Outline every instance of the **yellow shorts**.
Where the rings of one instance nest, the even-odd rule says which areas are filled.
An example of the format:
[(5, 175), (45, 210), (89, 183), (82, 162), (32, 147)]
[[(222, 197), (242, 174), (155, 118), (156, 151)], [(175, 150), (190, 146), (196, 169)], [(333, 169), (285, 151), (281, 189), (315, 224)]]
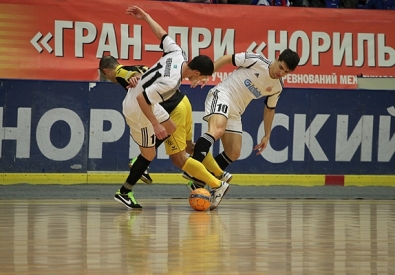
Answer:
[(167, 155), (172, 155), (180, 152), (186, 149), (187, 145), (186, 140), (192, 140), (192, 127), (193, 123), (192, 114), (192, 108), (189, 99), (185, 95), (183, 100), (179, 103), (175, 109), (170, 113), (170, 117), (176, 126), (176, 131), (169, 137), (165, 141), (165, 147)]

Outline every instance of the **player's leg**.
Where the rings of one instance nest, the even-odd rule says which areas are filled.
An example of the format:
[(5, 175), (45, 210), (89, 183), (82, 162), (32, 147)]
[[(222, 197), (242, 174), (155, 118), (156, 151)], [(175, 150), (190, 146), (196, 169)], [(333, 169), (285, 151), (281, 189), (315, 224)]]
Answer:
[(232, 109), (229, 114), (228, 120), (225, 132), (221, 137), (221, 141), (224, 148), (224, 151), (219, 154), (215, 158), (218, 164), (221, 168), (225, 170), (230, 164), (237, 160), (240, 156), (242, 144), (242, 127), (241, 116), (239, 112), (236, 112)]
[[(115, 200), (123, 204), (129, 209), (138, 208), (142, 208), (137, 202), (134, 196), (133, 188), (152, 160), (155, 158), (156, 152), (155, 146), (156, 138), (152, 124), (148, 120), (141, 112), (135, 112), (132, 117), (125, 117), (125, 119), (130, 128), (131, 135), (133, 139), (138, 145), (141, 153), (137, 158), (130, 170), (129, 175), (122, 187), (117, 191), (114, 197)], [(170, 134), (175, 131), (175, 125), (161, 105), (156, 104), (153, 107), (154, 114)]]
[(240, 157), (241, 152), (242, 138), (242, 134), (235, 132), (225, 132), (225, 134), (221, 137), (221, 141), (224, 148), (224, 151), (223, 151), (218, 155), (215, 158), (218, 164), (222, 169), (226, 169), (226, 168)]
[[(140, 180), (147, 184), (152, 184), (153, 182), (153, 181), (148, 171), (149, 169), (149, 167), (147, 167), (147, 169), (142, 175), (140, 178)], [(165, 141), (163, 140), (156, 139), (155, 146), (156, 149)], [(137, 159), (137, 157), (136, 157), (132, 159), (131, 159), (128, 164), (129, 168), (129, 170)]]
[(142, 128), (140, 132), (136, 126), (136, 128), (131, 128), (132, 137), (139, 147), (141, 154), (137, 158), (135, 162), (131, 168), (128, 176), (126, 180), (119, 190), (116, 193), (114, 197), (115, 200), (124, 205), (129, 209), (136, 209), (143, 208), (138, 203), (134, 196), (133, 188), (141, 177), (141, 176), (154, 158), (156, 153), (155, 146), (155, 140), (151, 140), (151, 141), (147, 143), (146, 134), (153, 133), (153, 126), (150, 127)]
[(197, 160), (201, 162), (206, 156), (214, 142), (220, 138), (224, 132), (226, 127), (229, 110), (229, 105), (228, 103), (229, 99), (225, 93), (213, 88), (208, 92), (207, 97), (205, 103), (205, 115), (204, 120), (208, 121), (208, 131), (201, 136), (196, 142), (194, 152), (192, 157)]

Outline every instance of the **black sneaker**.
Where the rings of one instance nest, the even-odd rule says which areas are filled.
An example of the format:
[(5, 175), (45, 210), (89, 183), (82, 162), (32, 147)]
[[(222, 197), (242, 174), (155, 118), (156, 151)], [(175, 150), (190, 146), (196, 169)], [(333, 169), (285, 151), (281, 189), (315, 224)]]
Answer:
[(129, 193), (125, 194), (121, 194), (120, 190), (118, 190), (115, 195), (113, 199), (127, 207), (129, 209), (142, 209), (142, 206), (138, 204), (138, 203), (134, 197), (134, 194), (131, 190)]
[[(153, 183), (152, 179), (149, 174), (147, 169), (142, 175), (141, 174), (140, 180), (147, 184), (151, 184)], [(137, 157), (136, 157), (131, 160), (130, 161), (128, 165), (130, 169), (132, 167), (134, 163), (137, 159)]]
[(204, 187), (205, 185), (205, 183), (191, 176), (187, 173), (184, 171), (182, 175), (183, 177), (184, 178), (190, 181), (194, 181), (193, 182), (198, 184), (199, 186)]
[(198, 188), (205, 188), (205, 185), (201, 185), (200, 182), (194, 181), (192, 180), (187, 183), (187, 188), (191, 191), (192, 191)]

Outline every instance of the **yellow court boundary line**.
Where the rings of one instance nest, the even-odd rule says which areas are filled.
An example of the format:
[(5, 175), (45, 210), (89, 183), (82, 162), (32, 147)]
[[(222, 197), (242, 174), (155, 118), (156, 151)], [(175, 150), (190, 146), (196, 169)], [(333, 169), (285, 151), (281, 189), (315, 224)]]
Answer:
[[(86, 173), (4, 173), (0, 174), (0, 184), (4, 185), (25, 183), (32, 184), (62, 184), (66, 185), (79, 184), (123, 184), (129, 172), (88, 172)], [(288, 174), (233, 174), (232, 184), (246, 186), (325, 186), (325, 175), (314, 175), (306, 174), (302, 175)], [(395, 175), (344, 175), (344, 186), (384, 186), (395, 187)], [(182, 178), (181, 173), (151, 173), (154, 183), (159, 184), (185, 184), (186, 180)]]
[(391, 175), (366, 175), (368, 176), (360, 175), (346, 175), (345, 178), (344, 186), (382, 186), (395, 187), (395, 176)]

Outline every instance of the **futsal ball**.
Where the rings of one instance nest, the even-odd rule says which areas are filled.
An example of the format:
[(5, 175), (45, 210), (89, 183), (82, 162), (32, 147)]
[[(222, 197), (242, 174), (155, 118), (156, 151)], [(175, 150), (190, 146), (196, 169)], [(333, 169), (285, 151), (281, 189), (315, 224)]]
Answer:
[(197, 188), (190, 193), (189, 198), (189, 203), (192, 208), (198, 211), (203, 211), (208, 210), (211, 204), (211, 195), (209, 191), (207, 189), (203, 188)]

